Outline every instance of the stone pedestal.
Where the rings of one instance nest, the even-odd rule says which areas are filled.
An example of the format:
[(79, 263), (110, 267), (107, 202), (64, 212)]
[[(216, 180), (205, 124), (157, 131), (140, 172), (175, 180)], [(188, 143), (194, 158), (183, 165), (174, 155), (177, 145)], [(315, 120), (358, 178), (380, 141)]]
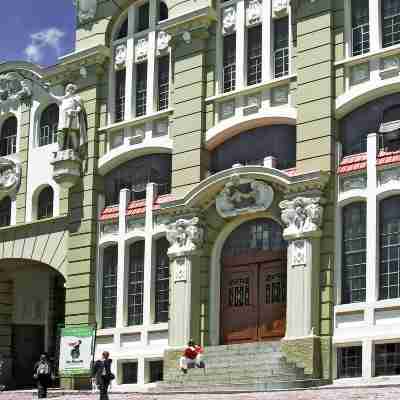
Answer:
[(82, 163), (80, 158), (71, 148), (66, 150), (60, 151), (53, 153), (51, 163), (54, 167), (53, 174), (53, 178), (62, 188), (68, 189), (74, 186), (78, 182), (81, 177), (81, 165)]

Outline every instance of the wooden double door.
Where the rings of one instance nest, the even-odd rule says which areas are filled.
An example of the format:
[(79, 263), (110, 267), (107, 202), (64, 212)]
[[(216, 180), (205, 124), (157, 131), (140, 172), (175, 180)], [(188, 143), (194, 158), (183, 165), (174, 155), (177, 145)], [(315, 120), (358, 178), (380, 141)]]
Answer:
[(248, 264), (243, 258), (237, 262), (224, 263), (222, 271), (221, 306), (221, 326), (222, 342), (226, 344), (233, 343), (260, 341), (283, 337), (285, 333), (286, 318), (286, 258), (282, 255), (278, 257), (267, 257), (263, 260), (258, 257)]

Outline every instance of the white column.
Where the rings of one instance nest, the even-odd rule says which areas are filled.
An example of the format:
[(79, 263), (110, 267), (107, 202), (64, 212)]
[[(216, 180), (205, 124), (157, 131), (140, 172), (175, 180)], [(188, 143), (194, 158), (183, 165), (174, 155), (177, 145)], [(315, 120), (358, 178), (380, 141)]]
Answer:
[(370, 51), (375, 52), (373, 51), (378, 51), (381, 47), (381, 29), (380, 27), (381, 13), (380, 9), (381, 1), (373, 0), (369, 0), (369, 19), (370, 31), (369, 29), (370, 35), (369, 34), (370, 42)]
[(146, 205), (145, 228), (145, 243), (144, 266), (143, 313), (143, 325), (146, 326), (152, 324), (153, 320), (151, 309), (152, 300), (153, 262), (153, 240), (152, 236), (153, 226), (153, 208), (154, 200), (157, 195), (157, 186), (153, 183), (149, 183), (146, 188)]
[(236, 30), (236, 89), (240, 89), (246, 86), (245, 77), (246, 73), (247, 57), (246, 47), (245, 32), (245, 2), (240, 0), (237, 4), (236, 13), (237, 11)]
[(116, 327), (119, 328), (125, 326), (125, 315), (127, 290), (125, 285), (126, 281), (125, 277), (126, 275), (125, 239), (126, 225), (126, 211), (129, 199), (130, 193), (129, 189), (123, 189), (120, 191), (119, 202), (119, 224), (118, 247), (118, 258), (117, 281), (117, 298), (116, 321)]
[(351, 11), (351, 0), (345, 0), (344, 3), (344, 22), (345, 26), (344, 28), (345, 50), (345, 58), (353, 56), (352, 55), (352, 32)]
[(125, 115), (124, 119), (128, 120), (132, 119), (133, 115), (133, 109), (134, 87), (133, 83), (134, 79), (133, 77), (135, 64), (134, 63), (134, 31), (135, 11), (135, 7), (130, 7), (128, 13), (128, 30), (127, 47), (126, 70), (125, 100)]
[(374, 366), (373, 357), (373, 343), (371, 339), (367, 339), (362, 342), (362, 377), (365, 378), (369, 378), (373, 377), (373, 364)]
[(216, 72), (217, 70), (216, 77), (216, 94), (223, 94), (223, 37), (222, 32), (221, 15), (222, 9), (217, 5), (218, 18), (216, 38)]
[(272, 53), (271, 38), (271, 26), (272, 28), (271, 19), (271, 2), (266, 0), (262, 1), (262, 81), (265, 82), (272, 79), (271, 66)]
[[(366, 265), (366, 297), (367, 303), (374, 303), (378, 297), (378, 287), (377, 280), (378, 280), (377, 267), (377, 203), (376, 199), (377, 185), (376, 162), (377, 134), (373, 133), (368, 135), (367, 142), (367, 226), (366, 224), (367, 238)], [(373, 309), (367, 312), (366, 318), (368, 319), (369, 324), (373, 324)]]
[(158, 84), (157, 80), (157, 75), (158, 65), (156, 68), (156, 33), (157, 7), (157, 2), (153, 1), (150, 1), (150, 8), (149, 12), (150, 18), (150, 31), (148, 35), (148, 51), (147, 74), (147, 95), (146, 114), (151, 114), (155, 112), (156, 94), (156, 89)]

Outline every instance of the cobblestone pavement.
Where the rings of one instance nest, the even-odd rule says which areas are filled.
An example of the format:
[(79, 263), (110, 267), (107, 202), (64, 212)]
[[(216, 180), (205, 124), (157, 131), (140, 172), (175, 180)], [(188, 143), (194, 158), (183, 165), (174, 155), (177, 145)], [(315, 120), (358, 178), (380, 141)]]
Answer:
[[(152, 394), (116, 393), (110, 394), (110, 400), (360, 400), (400, 400), (400, 385), (395, 386), (368, 387), (354, 388), (329, 388), (298, 391), (284, 391), (264, 393), (212, 394)], [(98, 400), (98, 394), (93, 394), (89, 393), (60, 395), (52, 392), (49, 397), (54, 400)], [(0, 394), (0, 400), (33, 400), (33, 392), (4, 392)]]

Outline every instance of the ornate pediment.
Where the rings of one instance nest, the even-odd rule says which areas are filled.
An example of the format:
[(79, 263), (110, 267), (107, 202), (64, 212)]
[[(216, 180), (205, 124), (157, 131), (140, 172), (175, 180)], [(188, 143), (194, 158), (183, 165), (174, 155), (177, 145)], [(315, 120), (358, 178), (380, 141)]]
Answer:
[(73, 3), (77, 10), (77, 15), (80, 23), (86, 23), (94, 19), (96, 15), (97, 11), (98, 4), (98, 0), (73, 0)]
[(3, 103), (10, 102), (17, 102), (21, 103), (29, 101), (32, 95), (31, 83), (26, 79), (23, 78), (19, 73), (15, 72), (10, 72), (0, 75), (0, 107)]
[(20, 184), (21, 178), (21, 170), (20, 165), (12, 160), (2, 157), (0, 159), (0, 197), (3, 197), (5, 195), (9, 195), (15, 193), (18, 189)]
[(242, 178), (238, 175), (234, 175), (217, 196), (216, 201), (216, 208), (219, 214), (224, 218), (249, 213), (264, 211), (270, 207), (273, 201), (274, 195), (273, 189), (266, 183), (252, 179)]

